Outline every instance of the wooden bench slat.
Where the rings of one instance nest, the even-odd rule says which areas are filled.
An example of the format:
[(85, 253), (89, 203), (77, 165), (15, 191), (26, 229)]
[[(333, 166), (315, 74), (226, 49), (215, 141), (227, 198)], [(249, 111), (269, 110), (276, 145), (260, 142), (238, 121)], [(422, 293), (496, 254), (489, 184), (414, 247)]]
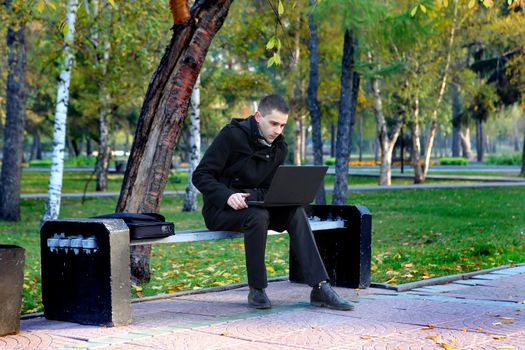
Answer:
[[(142, 245), (147, 244), (174, 243), (189, 242), (205, 240), (212, 240), (243, 237), (243, 234), (239, 232), (229, 231), (211, 231), (204, 229), (177, 231), (175, 235), (163, 238), (132, 240), (129, 245)], [(314, 231), (344, 228), (346, 227), (346, 220), (326, 221), (314, 221), (310, 220), (309, 222), (312, 230)], [(282, 234), (280, 232), (269, 230), (268, 235)]]

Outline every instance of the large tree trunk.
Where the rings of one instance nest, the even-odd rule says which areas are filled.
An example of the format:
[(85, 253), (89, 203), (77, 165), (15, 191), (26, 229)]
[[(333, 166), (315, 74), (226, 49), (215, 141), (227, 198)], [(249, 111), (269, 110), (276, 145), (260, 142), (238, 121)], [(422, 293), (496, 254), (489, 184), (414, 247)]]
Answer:
[(67, 31), (64, 43), (63, 52), (63, 68), (59, 76), (57, 96), (57, 103), (55, 113), (52, 162), (50, 176), (48, 198), (44, 215), (42, 221), (58, 218), (60, 207), (64, 159), (64, 155), (66, 128), (67, 111), (69, 98), (69, 88), (71, 76), (71, 70), (74, 57), (71, 45), (73, 45), (76, 16), (78, 5), (78, 0), (68, 0), (66, 14)]
[[(133, 213), (148, 212), (158, 212), (170, 169), (173, 152), (184, 121), (187, 116), (187, 111), (193, 88), (209, 47), (214, 36), (220, 28), (228, 13), (232, 0), (206, 0), (196, 2), (188, 16), (186, 11), (177, 12), (176, 9), (184, 8), (185, 0), (172, 1), (175, 24), (172, 38), (161, 61), (150, 82), (141, 111), (116, 210), (118, 212), (128, 211)], [(131, 272), (135, 282), (145, 282), (150, 280), (149, 261), (151, 246), (134, 246), (132, 249)]]
[(359, 75), (354, 68), (355, 63), (354, 56), (358, 43), (349, 30), (345, 30), (342, 64), (341, 85), (341, 92), (339, 110), (338, 127), (336, 145), (336, 168), (335, 183), (332, 203), (335, 205), (342, 205), (346, 204), (348, 187), (348, 163), (350, 155), (355, 117), (355, 113), (357, 102), (357, 96), (359, 88)]
[[(323, 165), (323, 145), (321, 131), (321, 113), (317, 98), (319, 82), (318, 61), (318, 42), (317, 25), (316, 25), (313, 13), (311, 13), (309, 17), (309, 29), (310, 35), (309, 40), (309, 44), (310, 58), (309, 56), (310, 69), (308, 91), (308, 108), (311, 116), (312, 134), (313, 153), (315, 165)], [(326, 199), (325, 190), (323, 181), (316, 196), (316, 204), (326, 204)], [(317, 0), (310, 0), (310, 5), (314, 8), (317, 4)]]
[(476, 120), (476, 142), (477, 160), (478, 162), (482, 162), (484, 158), (484, 140), (483, 123), (480, 119)]
[(190, 153), (188, 177), (187, 185), (185, 193), (185, 199), (182, 211), (186, 212), (195, 211), (197, 210), (197, 197), (198, 191), (191, 181), (192, 175), (200, 160), (201, 147), (200, 146), (201, 142), (200, 123), (200, 75), (196, 81), (195, 85), (192, 92), (191, 101), (190, 130), (190, 138), (189, 142), (190, 148)]
[(6, 94), (6, 118), (4, 131), (3, 154), (0, 182), (0, 219), (15, 221), (20, 220), (20, 185), (22, 169), (23, 146), (26, 100), (26, 81), (25, 77), (26, 59), (25, 34), (25, 23), (21, 20), (17, 22), (14, 17), (15, 13), (12, 8), (12, 0), (5, 0), (6, 11), (12, 16), (12, 21), (7, 31), (7, 38), (8, 72)]

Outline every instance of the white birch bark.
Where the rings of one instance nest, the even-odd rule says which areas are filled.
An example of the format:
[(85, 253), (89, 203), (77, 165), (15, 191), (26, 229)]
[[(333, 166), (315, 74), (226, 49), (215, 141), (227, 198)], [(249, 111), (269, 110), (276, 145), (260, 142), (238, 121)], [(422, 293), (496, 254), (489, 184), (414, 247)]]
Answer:
[[(382, 106), (382, 101), (380, 87), (380, 81), (377, 77), (373, 77), (372, 80), (373, 108), (377, 123), (377, 136), (378, 145), (377, 149), (381, 160), (380, 174), (379, 181), (379, 185), (386, 186), (391, 186), (391, 170), (393, 149), (401, 130), (403, 123), (403, 119), (399, 117), (394, 126), (390, 138), (385, 117)], [(374, 60), (371, 52), (368, 52), (368, 59), (370, 63)]]
[(197, 211), (197, 194), (198, 192), (191, 180), (192, 175), (200, 160), (200, 146), (201, 142), (200, 127), (200, 75), (196, 81), (194, 88), (192, 92), (191, 101), (190, 130), (190, 155), (188, 179), (184, 204), (183, 211)]
[(52, 161), (48, 194), (48, 199), (46, 205), (43, 221), (59, 218), (63, 174), (66, 128), (67, 111), (69, 98), (69, 88), (74, 55), (72, 47), (74, 37), (76, 14), (78, 7), (78, 0), (68, 0), (67, 4), (66, 17), (67, 32), (65, 37), (63, 49), (63, 64), (58, 83), (57, 100), (54, 123), (54, 131)]
[(436, 104), (431, 116), (431, 119), (429, 135), (425, 149), (423, 172), (421, 182), (423, 182), (427, 176), (430, 163), (430, 159), (437, 126), (437, 114), (440, 106), (443, 99), (447, 84), (448, 75), (450, 67), (452, 51), (455, 38), (456, 23), (458, 12), (458, 0), (454, 0), (454, 6), (453, 19), (449, 39), (447, 56), (439, 91)]

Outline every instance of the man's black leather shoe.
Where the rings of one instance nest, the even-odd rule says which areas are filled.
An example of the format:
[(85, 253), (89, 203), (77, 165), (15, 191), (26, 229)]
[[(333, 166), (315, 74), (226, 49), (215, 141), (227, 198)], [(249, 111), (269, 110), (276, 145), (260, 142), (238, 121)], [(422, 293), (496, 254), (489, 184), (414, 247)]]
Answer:
[(313, 287), (310, 297), (311, 301), (311, 305), (345, 311), (350, 311), (354, 309), (353, 305), (341, 298), (332, 288), (329, 283), (320, 283), (322, 284)]
[(271, 308), (271, 303), (269, 299), (266, 294), (264, 289), (260, 289), (252, 288), (250, 286), (250, 290), (248, 296), (248, 302), (250, 307), (258, 309), (267, 309)]

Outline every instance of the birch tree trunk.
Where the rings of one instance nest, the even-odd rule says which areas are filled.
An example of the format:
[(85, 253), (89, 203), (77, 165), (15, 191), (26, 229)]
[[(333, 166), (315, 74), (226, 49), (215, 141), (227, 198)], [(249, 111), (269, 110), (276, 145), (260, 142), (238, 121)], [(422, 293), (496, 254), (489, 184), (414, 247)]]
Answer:
[(301, 102), (301, 92), (300, 85), (301, 81), (298, 77), (298, 64), (300, 56), (300, 39), (301, 17), (299, 17), (298, 26), (294, 36), (294, 49), (292, 62), (290, 68), (291, 76), (294, 77), (293, 96), (293, 110), (292, 112), (294, 124), (294, 165), (301, 165), (302, 161), (302, 140), (301, 133), (302, 135), (301, 114), (300, 110)]
[[(170, 42), (158, 67), (151, 78), (141, 111), (134, 140), (132, 146), (116, 211), (137, 213), (144, 212), (158, 212), (170, 169), (173, 152), (185, 118), (194, 85), (203, 63), (208, 49), (214, 36), (221, 27), (228, 13), (229, 8), (233, 0), (209, 0), (197, 1), (188, 12), (186, 0), (172, 0), (170, 4), (174, 20), (173, 35)], [(149, 261), (151, 246), (133, 246), (131, 254), (131, 271), (134, 282), (145, 282), (150, 280)]]
[(109, 145), (109, 135), (108, 118), (110, 114), (110, 110), (109, 106), (111, 97), (106, 84), (104, 80), (107, 73), (108, 64), (110, 56), (110, 45), (109, 41), (106, 41), (101, 65), (102, 78), (99, 85), (101, 86), (99, 100), (100, 105), (99, 116), (99, 142), (98, 153), (95, 172), (96, 172), (96, 191), (105, 191), (107, 188), (107, 178), (111, 153)]
[(471, 140), (470, 133), (470, 128), (466, 127), (463, 132), (460, 132), (460, 137), (462, 149), (462, 153), (463, 157), (468, 159), (469, 160), (473, 160), (474, 156), (472, 150)]
[(74, 38), (76, 15), (78, 4), (78, 0), (68, 0), (67, 4), (66, 17), (67, 32), (65, 37), (63, 49), (63, 63), (58, 82), (57, 103), (55, 113), (52, 160), (48, 196), (43, 221), (58, 218), (60, 210), (64, 158), (66, 127), (67, 112), (69, 97), (69, 89), (72, 67), (74, 56), (72, 47)]
[[(398, 138), (404, 121), (400, 115), (396, 120), (392, 130), (389, 135), (387, 125), (382, 106), (382, 101), (380, 87), (380, 80), (376, 77), (372, 77), (373, 108), (377, 123), (377, 146), (376, 150), (381, 161), (379, 183), (379, 185), (386, 186), (391, 186), (391, 173), (392, 155), (395, 144)], [(373, 57), (371, 52), (368, 52), (368, 59), (371, 64), (373, 61)]]
[(355, 113), (357, 102), (357, 95), (359, 87), (359, 75), (354, 68), (354, 55), (358, 45), (357, 41), (349, 30), (345, 30), (342, 64), (341, 85), (341, 90), (336, 145), (336, 168), (335, 183), (332, 204), (337, 205), (342, 205), (346, 204), (348, 185), (348, 163), (350, 155), (353, 133), (353, 128), (355, 120)]
[(192, 92), (191, 101), (190, 128), (190, 155), (188, 176), (188, 180), (185, 195), (185, 199), (182, 212), (197, 211), (197, 197), (198, 191), (191, 181), (192, 175), (200, 160), (201, 147), (200, 120), (200, 74), (196, 81)]
[(424, 182), (423, 171), (420, 160), (420, 155), (421, 149), (420, 138), (419, 115), (420, 108), (419, 107), (419, 95), (417, 91), (416, 93), (413, 109), (413, 119), (411, 127), (412, 147), (412, 161), (414, 169), (414, 183), (417, 184)]
[(446, 61), (436, 103), (433, 111), (431, 115), (431, 119), (429, 133), (425, 148), (424, 159), (424, 167), (421, 181), (424, 181), (428, 173), (428, 172), (433, 144), (435, 138), (437, 126), (437, 114), (438, 112), (445, 93), (450, 66), (453, 47), (455, 39), (455, 35), (458, 10), (458, 0), (454, 0), (453, 18), (450, 31)]
[[(309, 40), (309, 44), (310, 58), (309, 56), (310, 69), (308, 91), (308, 108), (311, 116), (312, 134), (313, 153), (315, 165), (323, 165), (323, 145), (321, 131), (321, 114), (317, 98), (319, 82), (318, 61), (318, 41), (317, 26), (314, 19), (313, 12), (309, 16), (309, 31), (310, 35)], [(324, 184), (324, 179), (316, 196), (316, 204), (326, 204), (326, 198)], [(310, 0), (310, 4), (313, 9), (317, 6), (317, 0)]]
[(12, 0), (5, 0), (5, 6), (7, 11), (13, 19), (7, 31), (7, 55), (8, 71), (6, 91), (6, 116), (4, 132), (3, 153), (2, 166), (0, 180), (0, 219), (14, 221), (20, 220), (20, 185), (22, 171), (23, 143), (26, 101), (26, 80), (25, 76), (26, 62), (25, 29), (25, 23), (14, 19), (15, 13), (13, 7)]

